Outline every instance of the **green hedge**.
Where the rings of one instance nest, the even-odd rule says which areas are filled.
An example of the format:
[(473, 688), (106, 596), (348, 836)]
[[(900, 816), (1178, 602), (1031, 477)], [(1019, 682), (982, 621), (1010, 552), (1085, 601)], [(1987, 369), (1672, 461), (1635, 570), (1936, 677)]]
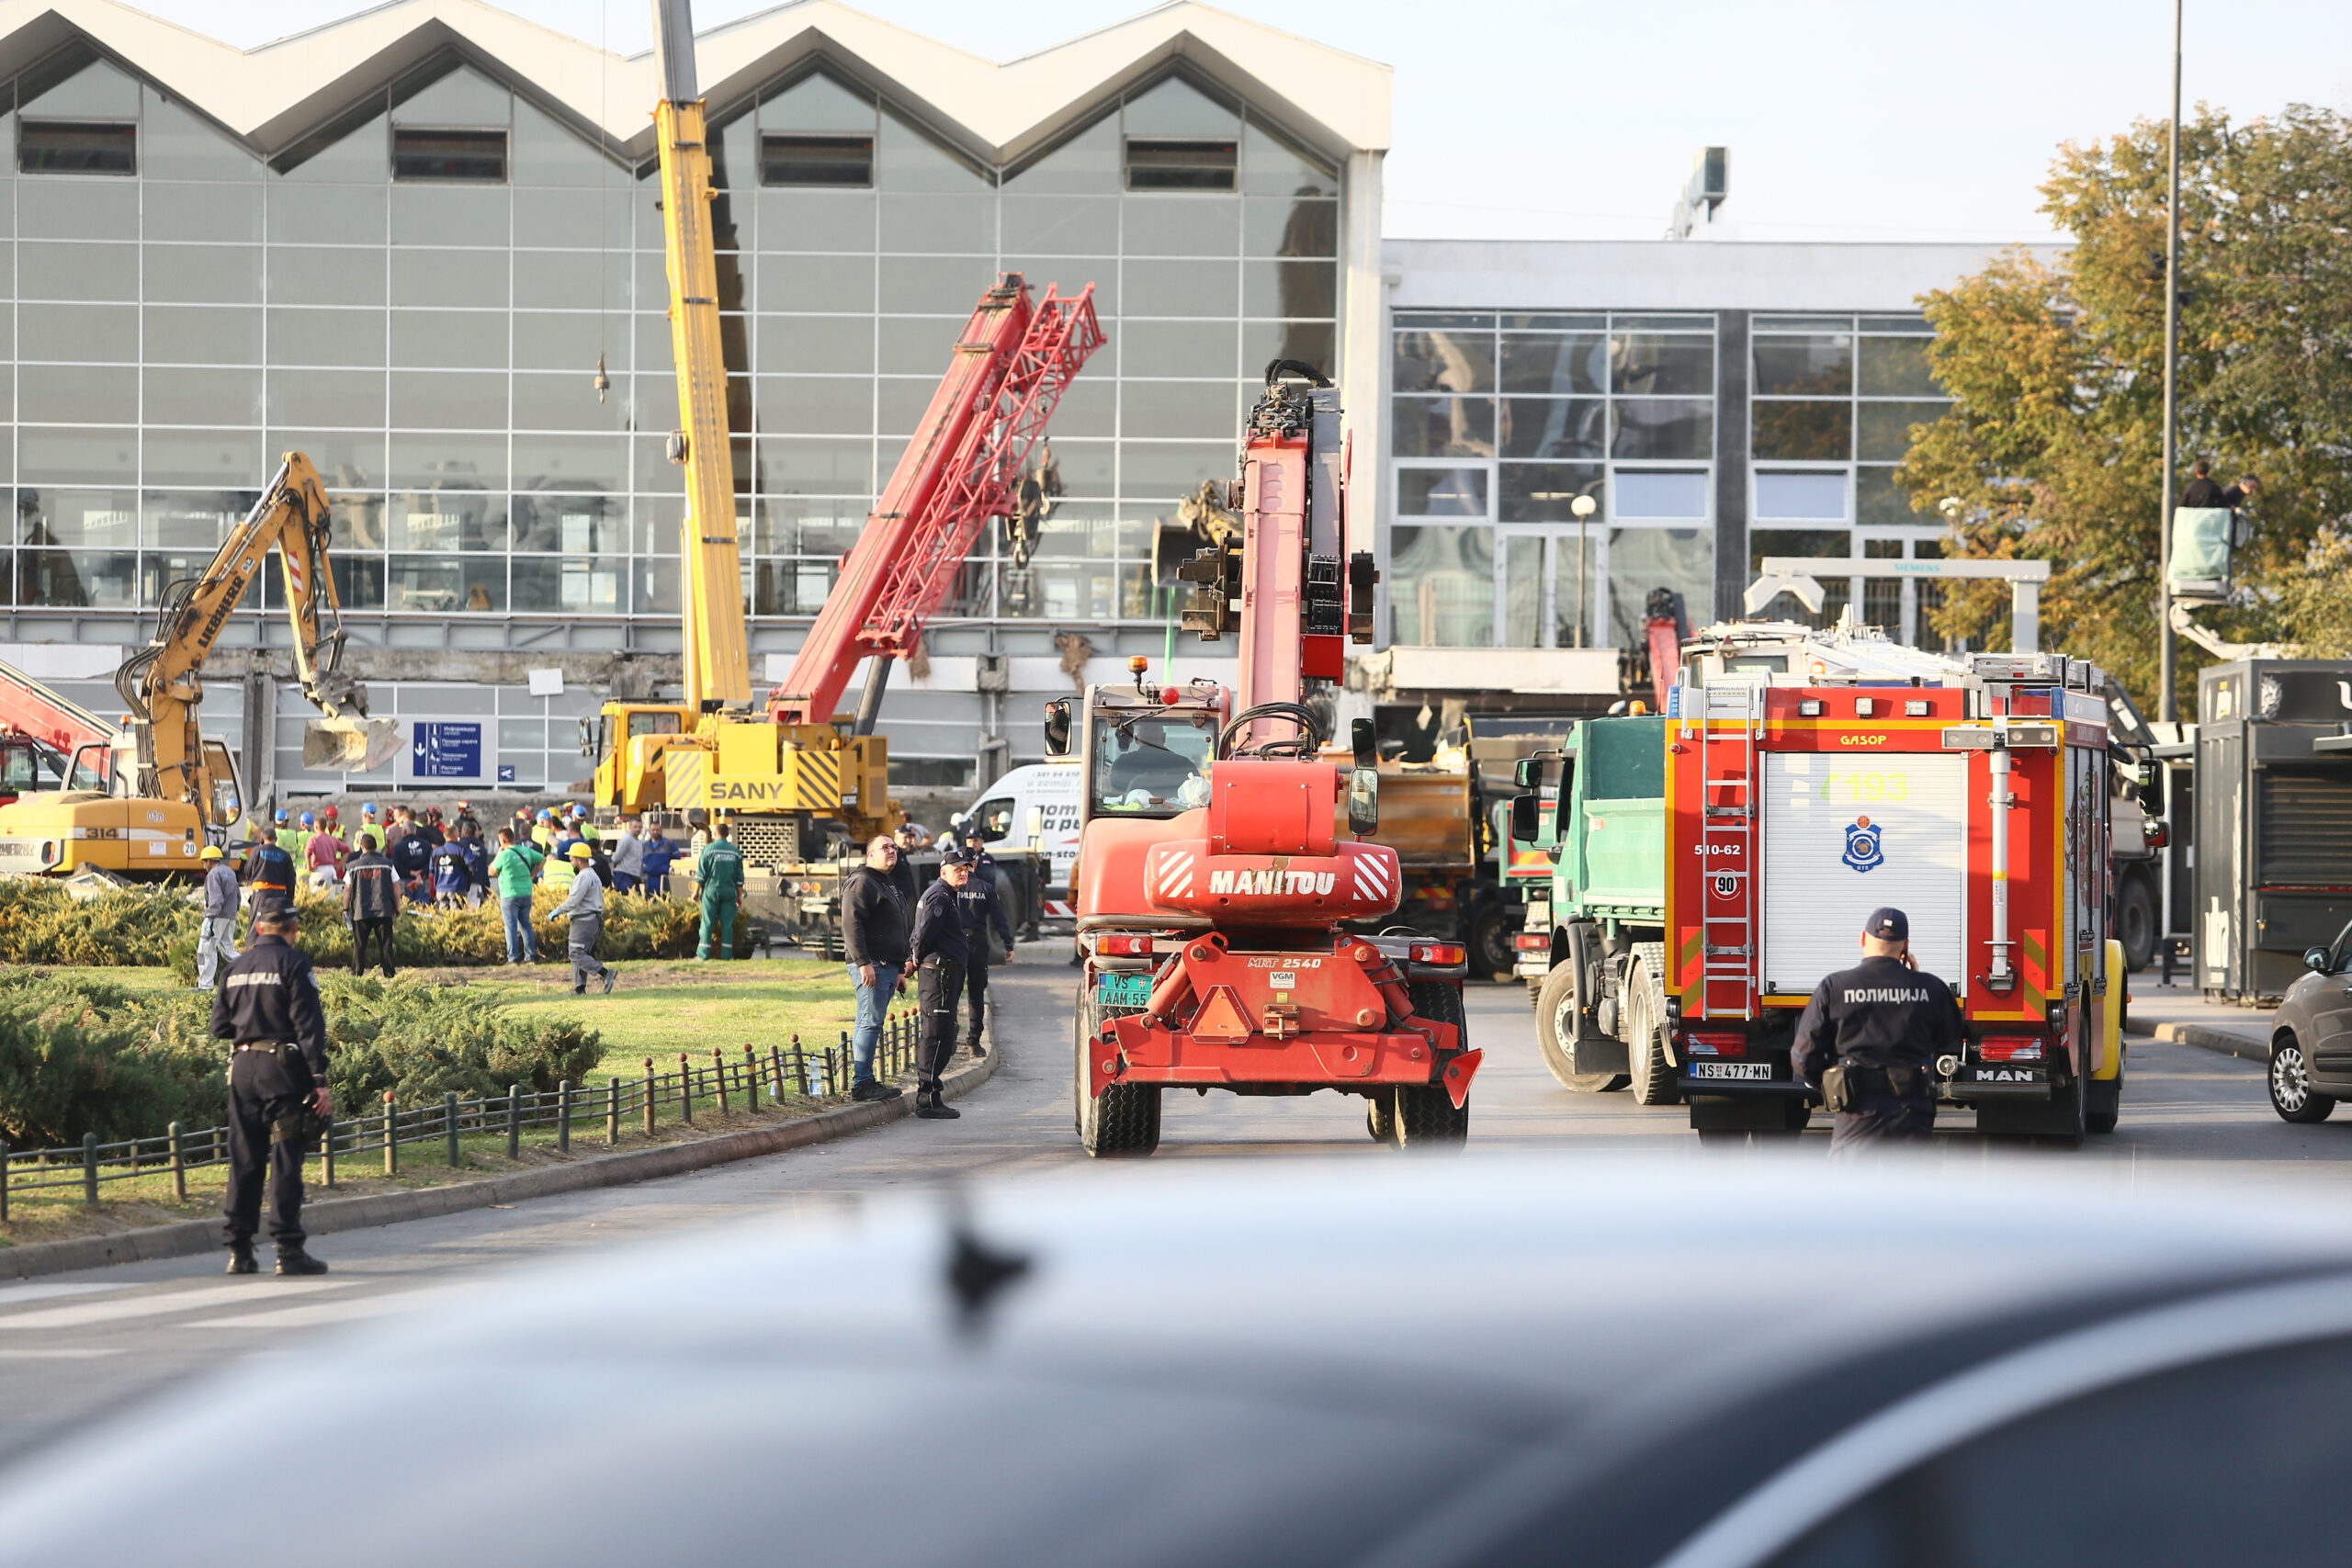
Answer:
[[(114, 890), (78, 899), (57, 883), (31, 878), (0, 878), (0, 964), (69, 966), (171, 966), (181, 980), (193, 984), (200, 913), (187, 888), (163, 886)], [(396, 962), (403, 966), (467, 967), (503, 964), (505, 955), (502, 916), (494, 901), (480, 907), (403, 912), (393, 928)], [(612, 963), (692, 957), (698, 931), (698, 907), (686, 901), (609, 894), (600, 954)], [(323, 967), (349, 967), (351, 945), (338, 895), (305, 890), (297, 895), (303, 919), (299, 945)], [(561, 959), (568, 924), (547, 918), (561, 895), (543, 887), (534, 895), (535, 923), (543, 957)]]
[[(218, 1125), (225, 1117), (225, 1046), (209, 1034), (210, 998), (187, 991), (138, 993), (103, 979), (0, 969), (0, 1135), (15, 1147), (71, 1146), (91, 1131), (105, 1142), (161, 1134), (174, 1119), (193, 1129)], [(356, 1113), (379, 1103), (385, 1089), (396, 1090), (405, 1105), (439, 1100), (448, 1090), (469, 1098), (502, 1093), (513, 1083), (547, 1090), (562, 1079), (577, 1083), (604, 1055), (600, 1033), (574, 1022), (522, 1017), (461, 988), (394, 983), (327, 973), (321, 976), (332, 1056), (331, 1083), (342, 1109)]]

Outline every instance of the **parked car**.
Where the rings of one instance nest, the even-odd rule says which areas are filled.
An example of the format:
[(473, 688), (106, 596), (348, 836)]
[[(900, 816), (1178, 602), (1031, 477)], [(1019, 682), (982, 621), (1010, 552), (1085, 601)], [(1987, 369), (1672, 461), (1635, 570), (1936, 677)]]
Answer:
[(2307, 971), (2290, 986), (2273, 1017), (2268, 1080), (2271, 1101), (2279, 1117), (2290, 1122), (2312, 1123), (2327, 1120), (2341, 1098), (2352, 1097), (2352, 925), (2347, 925), (2330, 946), (2309, 949), (2302, 957)]
[[(1927, 1157), (1867, 1169), (1747, 1153), (1722, 1160), (1193, 1161), (1139, 1172), (1083, 1170), (946, 1195), (887, 1197), (816, 1220), (769, 1219), (489, 1277), (362, 1328), (288, 1341), (56, 1440), (0, 1474), (0, 1541), (10, 1562), (234, 1562), (288, 1548), (339, 1564), (745, 1562), (873, 1564), (1558, 1564), (1703, 1568), (2340, 1563), (2345, 1537), (2324, 1499), (2352, 1441), (2352, 1216), (2338, 1201), (2117, 1183), (2037, 1163), (2010, 1173)], [(287, 1442), (297, 1429), (322, 1445), (307, 1462)]]

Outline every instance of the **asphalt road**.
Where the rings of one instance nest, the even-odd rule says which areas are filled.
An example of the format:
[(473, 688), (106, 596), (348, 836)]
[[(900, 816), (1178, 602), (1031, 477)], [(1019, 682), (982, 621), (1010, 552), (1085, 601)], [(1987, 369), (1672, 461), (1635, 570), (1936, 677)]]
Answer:
[[(1086, 1175), (1070, 1127), (1070, 970), (1049, 958), (1002, 971), (995, 987), (1002, 1068), (948, 1123), (905, 1120), (853, 1138), (658, 1182), (322, 1237), (316, 1249), (334, 1269), (324, 1280), (223, 1279), (219, 1256), (122, 1266), (0, 1287), (0, 1461), (192, 1373), (375, 1314), (431, 1308), (433, 1296), (545, 1257), (751, 1216), (854, 1205), (866, 1194), (1014, 1173)], [(2269, 1111), (2258, 1066), (2188, 1046), (2137, 1040), (2131, 1046), (2121, 1128), (2075, 1152), (1986, 1145), (1965, 1112), (1947, 1117), (1935, 1156), (1964, 1172), (1985, 1162), (2041, 1160), (2100, 1166), (2119, 1182), (2167, 1179), (2342, 1182), (2352, 1178), (2352, 1112), (2321, 1126), (2290, 1127)], [(1576, 1095), (1558, 1088), (1541, 1065), (1525, 990), (1516, 985), (1474, 987), (1469, 993), (1470, 1036), (1487, 1052), (1474, 1094), (1471, 1150), (1635, 1150), (1729, 1165), (1748, 1156), (1742, 1145), (1700, 1147), (1677, 1108), (1641, 1108), (1625, 1094)], [(1174, 1162), (1258, 1156), (1387, 1159), (1405, 1157), (1368, 1141), (1360, 1100), (1329, 1094), (1288, 1100), (1170, 1095), (1159, 1160)], [(1826, 1122), (1820, 1117), (1800, 1147), (1826, 1148)]]

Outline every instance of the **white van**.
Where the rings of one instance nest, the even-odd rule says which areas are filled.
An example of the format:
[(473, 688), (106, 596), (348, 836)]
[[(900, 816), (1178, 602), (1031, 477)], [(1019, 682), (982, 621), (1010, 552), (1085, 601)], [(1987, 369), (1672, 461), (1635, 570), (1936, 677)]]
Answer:
[(977, 801), (956, 819), (960, 833), (966, 824), (976, 825), (985, 842), (997, 849), (1040, 849), (1049, 861), (1049, 889), (1066, 897), (1079, 844), (1080, 822), (1080, 769), (1075, 758), (1028, 764), (1014, 768), (981, 792)]

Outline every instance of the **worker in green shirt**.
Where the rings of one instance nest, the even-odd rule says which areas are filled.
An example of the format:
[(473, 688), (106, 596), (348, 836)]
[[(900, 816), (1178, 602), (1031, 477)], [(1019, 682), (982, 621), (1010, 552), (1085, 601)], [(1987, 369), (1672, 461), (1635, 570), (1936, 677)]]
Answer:
[(734, 956), (734, 931), (738, 902), (744, 881), (743, 854), (731, 841), (731, 825), (722, 820), (716, 825), (716, 837), (705, 845), (695, 861), (695, 874), (701, 896), (701, 921), (696, 961), (708, 961), (713, 955), (713, 932), (719, 933), (718, 956), (723, 959)]

